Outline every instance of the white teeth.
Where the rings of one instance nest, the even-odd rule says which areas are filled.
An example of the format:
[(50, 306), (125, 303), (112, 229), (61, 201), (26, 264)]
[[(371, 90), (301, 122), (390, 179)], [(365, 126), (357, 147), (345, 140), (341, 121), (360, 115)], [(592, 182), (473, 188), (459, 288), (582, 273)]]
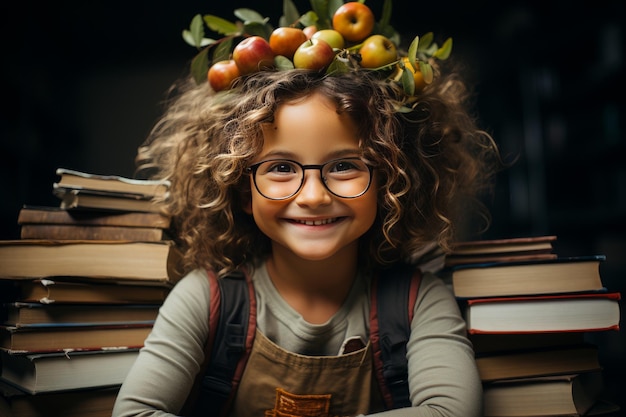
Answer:
[(298, 223), (310, 226), (318, 226), (332, 223), (338, 220), (335, 218), (330, 218), (332, 219), (314, 220), (316, 221), (308, 220), (294, 220)]

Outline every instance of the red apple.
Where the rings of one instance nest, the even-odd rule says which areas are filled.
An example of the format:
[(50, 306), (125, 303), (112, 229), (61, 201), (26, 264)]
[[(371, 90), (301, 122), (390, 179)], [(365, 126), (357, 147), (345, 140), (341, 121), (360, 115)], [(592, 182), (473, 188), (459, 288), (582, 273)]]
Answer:
[(360, 65), (365, 68), (379, 68), (397, 61), (398, 58), (397, 49), (394, 43), (386, 37), (382, 35), (372, 35), (365, 40), (359, 50), (361, 57)]
[(346, 41), (353, 42), (359, 42), (371, 34), (375, 23), (375, 18), (371, 9), (363, 3), (354, 1), (345, 3), (337, 9), (332, 18), (332, 27), (342, 35)]
[(306, 69), (314, 69), (319, 70), (324, 68), (330, 64), (334, 58), (335, 54), (331, 46), (325, 41), (318, 39), (311, 39), (304, 42), (296, 51), (294, 55), (293, 61), (295, 68)]
[(272, 31), (269, 40), (269, 44), (271, 48), (276, 55), (281, 55), (286, 57), (292, 59), (297, 48), (308, 39), (306, 35), (302, 29), (291, 27), (278, 27)]
[(314, 33), (318, 30), (316, 26), (315, 25), (311, 25), (304, 28), (303, 31), (307, 37), (307, 39), (310, 39)]
[(268, 68), (273, 68), (275, 55), (270, 46), (269, 42), (260, 36), (251, 36), (238, 43), (233, 50), (232, 57), (238, 67), (241, 74), (244, 75)]
[(217, 62), (210, 67), (207, 74), (208, 82), (215, 92), (229, 89), (235, 79), (240, 76), (240, 72), (234, 60), (230, 59)]
[(312, 35), (311, 39), (321, 39), (325, 41), (333, 48), (340, 49), (344, 49), (345, 43), (343, 36), (337, 31), (333, 29), (323, 29), (316, 32)]

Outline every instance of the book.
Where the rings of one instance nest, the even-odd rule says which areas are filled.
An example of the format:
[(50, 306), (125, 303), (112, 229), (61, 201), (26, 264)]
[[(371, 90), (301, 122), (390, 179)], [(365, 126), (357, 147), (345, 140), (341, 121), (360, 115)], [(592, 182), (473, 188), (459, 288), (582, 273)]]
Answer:
[(604, 255), (564, 257), (554, 259), (517, 262), (501, 262), (481, 264), (461, 265), (452, 268), (443, 275), (445, 279), (450, 281), (455, 296), (461, 298), (494, 297), (564, 293), (569, 292), (577, 292), (600, 291), (604, 289), (600, 273), (600, 265), (605, 259)]
[(47, 239), (70, 240), (127, 240), (149, 242), (154, 242), (162, 240), (167, 237), (163, 229), (146, 227), (108, 226), (76, 225), (54, 224), (23, 224), (20, 229), (20, 239)]
[(615, 330), (619, 329), (620, 315), (620, 293), (592, 293), (504, 298), (487, 298), (466, 300), (464, 308), (464, 315), (469, 333), (504, 333), (581, 332)]
[(22, 327), (0, 326), (0, 348), (13, 353), (38, 353), (74, 350), (84, 351), (116, 348), (138, 348), (142, 347), (145, 339), (151, 330), (151, 325), (143, 324), (108, 326), (76, 326), (68, 325), (34, 329)]
[(4, 417), (111, 417), (113, 406), (119, 390), (117, 386), (113, 387), (42, 393), (35, 395), (27, 394), (0, 379), (0, 415)]
[(497, 353), (516, 352), (527, 350), (537, 350), (570, 347), (582, 345), (586, 343), (585, 332), (555, 332), (553, 333), (523, 333), (519, 334), (513, 333), (500, 334), (478, 333), (468, 334), (468, 337), (472, 344), (474, 352), (477, 356), (486, 355)]
[(69, 352), (38, 354), (11, 354), (5, 351), (0, 351), (0, 359), (2, 363), (0, 378), (10, 383), (29, 394), (37, 394), (48, 392), (121, 385), (138, 354), (138, 349), (114, 349), (83, 352)]
[(452, 251), (446, 255), (444, 266), (449, 267), (460, 265), (495, 262), (513, 262), (537, 260), (555, 259), (558, 255), (553, 252), (553, 243), (558, 238), (555, 236), (539, 236), (535, 237), (521, 237), (501, 239), (481, 240), (454, 242), (452, 245)]
[(94, 209), (116, 211), (147, 212), (159, 213), (161, 210), (161, 206), (150, 198), (134, 194), (126, 194), (109, 192), (57, 187), (54, 188), (54, 195), (61, 199), (60, 208), (65, 209)]
[(89, 210), (67, 210), (59, 207), (45, 206), (33, 206), (25, 205), (19, 210), (17, 222), (19, 225), (36, 224), (82, 225), (103, 226), (136, 227), (156, 228), (165, 229), (170, 227), (171, 221), (170, 217), (158, 213), (140, 212), (120, 212)]
[(573, 374), (601, 370), (597, 346), (590, 344), (583, 345), (539, 350), (522, 350), (486, 355), (477, 355), (476, 362), (482, 382), (498, 380), (565, 374)]
[(163, 180), (149, 180), (128, 178), (116, 175), (104, 175), (84, 172), (63, 168), (58, 168), (55, 173), (61, 178), (54, 185), (54, 187), (73, 189), (95, 190), (137, 195), (144, 197), (164, 197), (168, 191), (170, 185), (169, 181)]
[(0, 283), (4, 300), (9, 301), (32, 302), (47, 304), (72, 303), (132, 304), (161, 304), (169, 292), (169, 288), (158, 285), (153, 286), (141, 285), (121, 285), (117, 283), (103, 282), (79, 282), (45, 279), (8, 281), (0, 279)]
[(512, 254), (526, 252), (551, 252), (553, 249), (553, 242), (557, 240), (557, 236), (552, 235), (548, 236), (524, 237), (497, 239), (493, 239), (453, 242), (451, 256), (462, 255), (504, 254), (507, 253)]
[(601, 372), (589, 372), (578, 374), (532, 378), (515, 380), (499, 381), (483, 385), (484, 417), (545, 416), (583, 415), (592, 408), (602, 392), (604, 383)]
[(15, 327), (38, 327), (62, 324), (89, 325), (140, 324), (138, 323), (153, 324), (157, 316), (160, 305), (144, 304), (140, 305), (132, 304), (125, 305), (103, 304), (49, 304), (14, 302), (5, 304), (2, 309), (2, 324)]
[(172, 241), (148, 242), (83, 240), (84, 241), (62, 240), (0, 240), (0, 278), (9, 279), (27, 279), (51, 277), (57, 276), (95, 278), (102, 280), (122, 280), (138, 282), (172, 284), (182, 276), (179, 269), (180, 253)]

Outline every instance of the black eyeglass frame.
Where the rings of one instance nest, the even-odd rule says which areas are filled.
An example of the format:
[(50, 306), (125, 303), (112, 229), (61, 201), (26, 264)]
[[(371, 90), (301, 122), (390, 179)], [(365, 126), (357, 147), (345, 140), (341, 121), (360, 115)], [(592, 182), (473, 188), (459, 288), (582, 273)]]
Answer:
[[(319, 170), (320, 179), (327, 191), (337, 197), (347, 199), (352, 199), (360, 197), (366, 193), (370, 189), (373, 176), (373, 166), (364, 162), (360, 157), (349, 157), (347, 158), (339, 158), (328, 161), (323, 164), (310, 164), (304, 165), (295, 160), (279, 158), (266, 160), (255, 163), (246, 168), (246, 172), (252, 176), (256, 190), (265, 198), (269, 200), (280, 201), (290, 199), (299, 193), (303, 186), (305, 181), (305, 170), (315, 169)], [(256, 178), (256, 174), (259, 167), (263, 164), (269, 162), (278, 162), (281, 161), (288, 162), (300, 166), (302, 169), (302, 177), (299, 186), (293, 193), (285, 197), (277, 198), (266, 196), (259, 188)], [(357, 160), (364, 163), (369, 172), (369, 179), (366, 188), (360, 193), (356, 195), (346, 197), (333, 192), (329, 187), (323, 175), (323, 168), (328, 165), (340, 161), (351, 161), (353, 160)]]

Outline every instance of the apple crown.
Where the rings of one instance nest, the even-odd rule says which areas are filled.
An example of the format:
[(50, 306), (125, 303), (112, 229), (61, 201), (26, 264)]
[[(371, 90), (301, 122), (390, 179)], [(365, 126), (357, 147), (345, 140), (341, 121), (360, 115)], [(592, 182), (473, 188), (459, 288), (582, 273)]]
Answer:
[[(238, 77), (258, 71), (273, 70), (313, 69), (332, 75), (353, 71), (379, 71), (387, 81), (398, 85), (406, 97), (405, 104), (412, 103), (420, 92), (433, 81), (435, 60), (444, 60), (449, 57), (452, 47), (452, 38), (448, 38), (441, 46), (436, 43), (432, 32), (414, 38), (405, 52), (399, 50), (400, 35), (390, 24), (392, 0), (384, 0), (381, 18), (377, 21), (371, 9), (366, 5), (364, 0), (348, 2), (311, 0), (311, 10), (301, 15), (291, 0), (283, 0), (283, 12), (277, 27), (272, 26), (268, 18), (251, 9), (241, 8), (234, 10), (234, 14), (239, 20), (233, 22), (214, 15), (195, 15), (188, 29), (183, 30), (183, 39), (199, 51), (191, 61), (191, 74), (198, 84), (208, 82), (215, 91), (228, 90)], [(215, 39), (205, 37), (205, 27), (223, 37)]]

